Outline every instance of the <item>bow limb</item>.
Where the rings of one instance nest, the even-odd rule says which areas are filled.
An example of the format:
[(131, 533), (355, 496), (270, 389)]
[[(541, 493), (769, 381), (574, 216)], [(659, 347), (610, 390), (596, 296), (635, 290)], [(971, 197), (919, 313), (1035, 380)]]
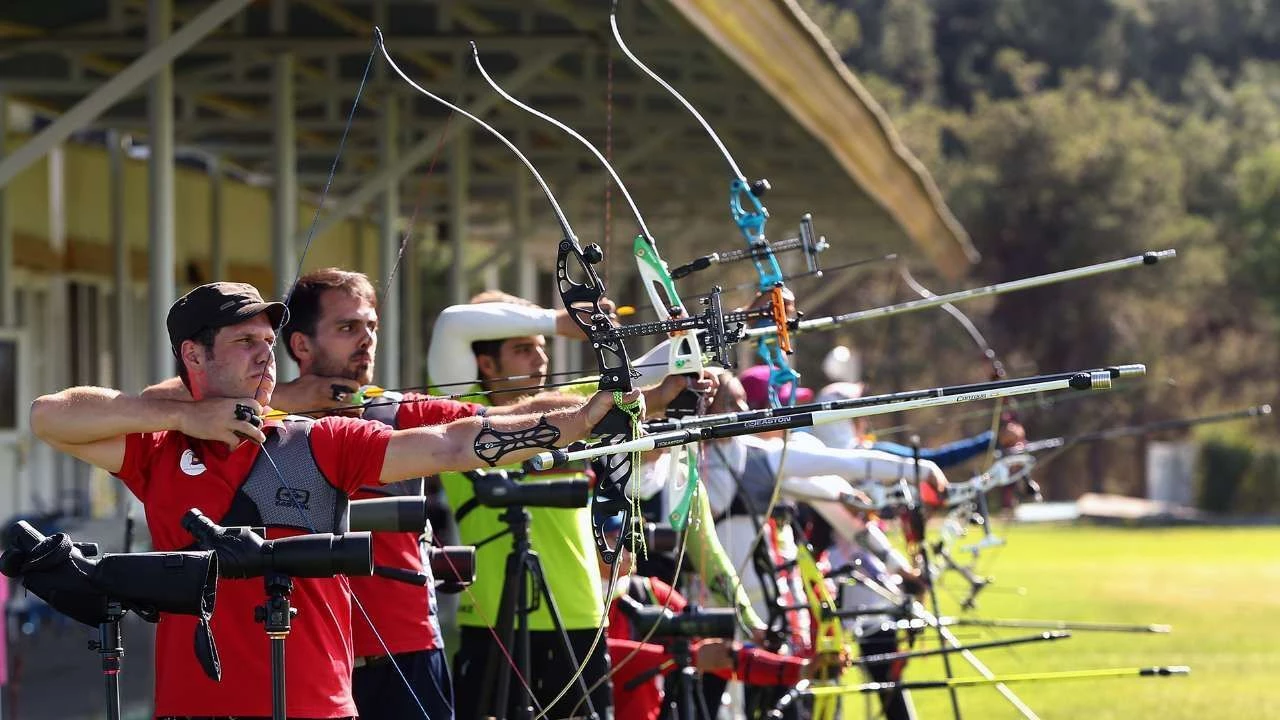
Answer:
[[(762, 295), (770, 295), (775, 314), (772, 323), (776, 331), (773, 337), (757, 338), (757, 354), (770, 371), (768, 388), (770, 405), (775, 408), (782, 405), (781, 390), (790, 384), (791, 390), (788, 404), (793, 405), (799, 389), (799, 374), (791, 366), (787, 358), (792, 351), (789, 335), (789, 326), (783, 307), (785, 285), (784, 276), (766, 236), (765, 228), (769, 215), (760, 198), (770, 189), (767, 179), (749, 183), (736, 161), (713, 128), (691, 102), (638, 58), (623, 41), (617, 17), (617, 0), (614, 0), (610, 15), (611, 32), (620, 50), (634, 66), (668, 92), (696, 121), (704, 130), (726, 162), (730, 171), (729, 206), (731, 217), (746, 244), (758, 277), (757, 291)], [(773, 491), (763, 517), (770, 517), (781, 496), (781, 479), (790, 439), (789, 432), (784, 432), (782, 450), (773, 480)], [(754, 549), (762, 540), (766, 529), (763, 524), (751, 542), (747, 558), (737, 570), (740, 578)], [(812, 228), (804, 223), (801, 236), (812, 235)]]
[[(604, 258), (597, 245), (582, 248), (563, 211), (541, 174), (515, 144), (483, 120), (426, 89), (405, 74), (395, 62), (382, 39), (382, 31), (375, 29), (384, 60), (400, 78), (421, 94), (470, 119), (507, 147), (529, 171), (542, 191), (563, 234), (557, 250), (556, 269), (557, 289), (569, 316), (588, 338), (600, 373), (599, 390), (613, 392), (615, 405), (592, 431), (603, 443), (614, 444), (634, 439), (638, 422), (636, 407), (622, 405), (623, 394), (631, 391), (633, 370), (621, 338), (607, 335), (613, 325), (603, 305), (606, 288), (593, 267)], [(591, 505), (592, 531), (597, 549), (603, 560), (613, 567), (612, 576), (616, 580), (620, 545), (629, 537), (633, 518), (633, 506), (625, 491), (638, 457), (628, 453), (607, 455), (601, 459), (602, 471), (598, 473)], [(543, 716), (581, 679), (581, 675), (604, 634), (605, 621), (602, 617), (599, 630), (570, 683), (553, 698), (539, 716)], [(620, 514), (626, 529), (617, 546), (609, 547), (603, 523)]]
[[(710, 124), (688, 99), (641, 61), (628, 47), (622, 37), (617, 18), (617, 0), (614, 0), (610, 15), (610, 25), (613, 36), (621, 51), (635, 67), (658, 84), (689, 112), (707, 134), (727, 163), (731, 176), (729, 196), (729, 205), (731, 216), (747, 246), (758, 276), (757, 290), (762, 294), (774, 293), (776, 289), (784, 287), (784, 276), (766, 237), (765, 228), (769, 214), (760, 199), (770, 188), (766, 179), (749, 183), (734, 158)], [(771, 370), (769, 388), (771, 404), (777, 407), (780, 403), (780, 390), (789, 384), (793, 387), (790, 401), (794, 402), (794, 389), (798, 387), (799, 375), (789, 364), (786, 356), (791, 353), (787, 323), (775, 324), (777, 332), (775, 339), (761, 338), (757, 341), (757, 354)]]
[[(636, 220), (640, 233), (635, 239), (633, 247), (638, 269), (655, 311), (662, 321), (689, 315), (675, 288), (666, 264), (658, 252), (657, 244), (629, 190), (607, 158), (589, 141), (570, 126), (512, 96), (490, 76), (480, 59), (476, 43), (471, 42), (472, 56), (478, 70), (487, 83), (503, 98), (520, 109), (554, 126), (578, 142), (594, 156), (616, 185)], [(678, 499), (670, 516), (674, 529), (683, 530), (687, 523), (693, 495), (697, 485), (698, 455), (692, 446), (683, 446), (669, 455), (673, 471), (680, 466), (682, 459), (686, 470), (682, 477), (673, 472), (670, 476), (673, 484), (680, 478), (684, 484), (672, 488)], [(668, 373), (673, 375), (698, 374), (703, 370), (703, 348), (694, 330), (683, 330), (672, 334), (669, 343)], [(671, 409), (690, 414), (697, 412), (704, 404), (696, 393), (686, 388)], [(710, 338), (719, 348), (726, 345), (722, 332), (719, 336)]]
[[(481, 62), (476, 44), (472, 43), (472, 56), (478, 70), (489, 85), (502, 97), (522, 110), (553, 125), (583, 145), (601, 164), (616, 185), (635, 218), (640, 232), (635, 239), (633, 247), (639, 271), (656, 314), (663, 321), (690, 316), (675, 288), (666, 264), (658, 253), (657, 244), (624, 182), (602, 153), (576, 130), (510, 95), (488, 73)], [(698, 469), (699, 458), (695, 445), (683, 445), (673, 449), (670, 455), (669, 481), (675, 501), (668, 517), (675, 530), (686, 530), (693, 502), (699, 486)], [(697, 334), (691, 329), (671, 333), (668, 354), (668, 375), (699, 374), (703, 369), (703, 350)], [(691, 413), (703, 408), (704, 404), (696, 393), (686, 389), (680, 398), (683, 411)], [(722, 331), (717, 327), (707, 332), (711, 340), (719, 348), (728, 348)], [(689, 534), (684, 532), (676, 565), (677, 577), (683, 565)], [(609, 674), (613, 674), (638, 654), (638, 648), (613, 666)], [(656, 625), (640, 641), (647, 642), (656, 630)], [(713, 303), (713, 311), (719, 315), (718, 303)], [(708, 527), (701, 527), (700, 532), (715, 531)], [(607, 676), (597, 681), (596, 686), (606, 681)], [(614, 457), (633, 458), (629, 454)], [(577, 715), (576, 706), (570, 715)]]
[[(283, 294), (283, 302), (287, 305), (304, 267), (306, 257), (313, 243), (321, 214), (325, 205), (325, 201), (334, 179), (345, 147), (346, 141), (367, 82), (377, 50), (376, 46), (371, 51), (353, 102), (316, 209), (307, 231), (306, 239), (298, 259), (293, 280)], [(307, 507), (298, 502), (298, 498), (304, 495), (291, 487), (280, 467), (271, 456), (264, 444), (260, 450), (279, 482), (283, 494), (298, 512), (302, 526), (315, 534), (316, 526)], [(369, 625), (375, 637), (391, 659), (392, 664), (399, 671), (398, 663), (358, 597), (352, 594), (352, 604)], [(425, 719), (427, 713), (417, 691), (406, 682), (405, 688)], [(281, 339), (284, 320), (277, 329), (271, 346)], [(404, 674), (399, 673), (403, 682)]]
[[(796, 568), (800, 573), (810, 614), (814, 640), (810, 662), (818, 662), (820, 658), (841, 658), (841, 662), (836, 663), (834, 671), (830, 664), (825, 664), (816, 680), (834, 682), (838, 687), (857, 682), (857, 670), (843, 660), (857, 656), (858, 651), (851, 635), (845, 630), (842, 620), (835, 612), (838, 605), (826, 578), (817, 564), (807, 545), (797, 542), (797, 557)], [(812, 714), (814, 720), (835, 720), (839, 715), (839, 699), (821, 699), (814, 702)]]
[[(480, 60), (475, 42), (471, 45), (474, 62), (482, 76), (499, 95), (520, 109), (553, 125), (583, 145), (600, 163), (618, 188), (636, 220), (640, 233), (635, 239), (633, 247), (637, 260), (638, 268), (655, 311), (662, 320), (690, 316), (676, 290), (665, 262), (659, 254), (656, 242), (626, 185), (604, 155), (589, 141), (574, 129), (553, 117), (536, 109), (511, 95), (490, 76)], [(699, 339), (691, 330), (674, 333), (669, 365), (672, 374), (695, 373), (703, 369), (703, 353)], [(723, 344), (723, 338), (711, 338), (718, 345)]]
[[(990, 380), (995, 381), (1006, 378), (1006, 371), (996, 352), (971, 319), (951, 303), (947, 302), (939, 306), (961, 325), (974, 343), (978, 346), (986, 360), (990, 365)], [(997, 461), (1002, 416), (1005, 405), (1003, 398), (997, 398), (993, 404), (989, 427), (991, 439), (986, 452), (987, 457), (986, 464), (991, 466)], [(905, 262), (899, 262), (899, 274), (907, 285), (922, 298), (927, 300), (934, 299), (937, 295), (918, 282), (911, 274)], [(981, 519), (986, 541), (992, 540), (991, 519), (986, 494), (980, 492), (975, 499), (974, 506)], [(922, 534), (919, 541), (925, 541)]]
[[(475, 122), (508, 148), (529, 171), (542, 191), (562, 231), (562, 239), (558, 245), (556, 267), (557, 288), (569, 316), (588, 338), (600, 372), (599, 390), (615, 392), (615, 401), (632, 389), (632, 367), (621, 338), (607, 336), (613, 324), (602, 304), (606, 288), (593, 267), (603, 259), (602, 251), (595, 244), (583, 249), (563, 211), (543, 177), (515, 144), (483, 120), (426, 89), (405, 74), (391, 56), (378, 30), (379, 46), (386, 61), (398, 76), (417, 91)], [(628, 454), (605, 457), (606, 470), (598, 475), (592, 507), (593, 537), (602, 558), (611, 565), (617, 557), (617, 547), (608, 546), (602, 528), (606, 520), (622, 513), (625, 527), (632, 521), (631, 504), (625, 494), (625, 487), (633, 471), (634, 459)], [(615, 406), (593, 430), (594, 434), (607, 443), (621, 442), (635, 437), (635, 418), (622, 408)]]
[[(991, 380), (998, 380), (1004, 378), (1006, 374), (1003, 364), (999, 359), (995, 351), (970, 318), (958, 309), (954, 304), (948, 302), (939, 306), (961, 325), (969, 336), (982, 352), (984, 357), (991, 365)], [(899, 273), (908, 286), (921, 297), (925, 299), (931, 299), (939, 297), (920, 283), (912, 276), (905, 263), (899, 263)]]

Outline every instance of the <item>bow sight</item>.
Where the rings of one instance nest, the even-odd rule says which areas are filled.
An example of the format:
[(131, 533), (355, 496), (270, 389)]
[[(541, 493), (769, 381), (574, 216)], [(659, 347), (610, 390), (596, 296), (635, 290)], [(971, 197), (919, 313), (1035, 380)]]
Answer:
[[(773, 319), (779, 310), (773, 301), (768, 307), (747, 310), (724, 312), (721, 299), (722, 289), (715, 286), (711, 292), (698, 300), (707, 308), (699, 314), (628, 325), (617, 325), (590, 331), (588, 335), (590, 342), (617, 341), (638, 337), (668, 335), (692, 331), (700, 334), (703, 349), (714, 356), (715, 362), (726, 368), (735, 368), (737, 364), (731, 348), (743, 339), (745, 334), (743, 324), (754, 319)], [(586, 251), (598, 246), (592, 245)]]
[[(805, 260), (807, 275), (821, 275), (823, 271), (819, 261), (819, 254), (828, 249), (829, 245), (825, 236), (816, 236), (813, 227), (812, 215), (807, 213), (801, 217), (798, 237), (768, 243), (758, 240), (743, 248), (708, 254), (671, 270), (672, 279), (681, 279), (699, 271), (707, 269), (713, 265), (740, 261), (749, 259), (754, 261), (767, 258), (770, 251), (774, 254), (793, 251), (801, 251)], [(767, 180), (759, 180), (752, 184), (752, 194), (759, 198), (769, 186)], [(757, 192), (757, 186), (761, 186), (765, 189)]]

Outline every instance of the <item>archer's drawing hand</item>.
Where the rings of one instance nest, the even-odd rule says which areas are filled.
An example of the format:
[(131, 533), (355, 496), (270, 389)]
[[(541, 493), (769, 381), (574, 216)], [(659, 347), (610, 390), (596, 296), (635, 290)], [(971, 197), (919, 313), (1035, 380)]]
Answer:
[[(180, 430), (184, 434), (201, 439), (223, 442), (233, 451), (244, 439), (261, 444), (267, 439), (260, 428), (262, 406), (253, 398), (206, 398), (183, 406), (180, 421)], [(247, 408), (250, 412), (237, 412), (238, 408)]]
[(356, 381), (345, 378), (314, 375), (302, 375), (296, 379), (276, 386), (272, 394), (271, 402), (274, 408), (288, 412), (302, 414), (331, 409), (351, 401), (352, 396), (360, 390)]

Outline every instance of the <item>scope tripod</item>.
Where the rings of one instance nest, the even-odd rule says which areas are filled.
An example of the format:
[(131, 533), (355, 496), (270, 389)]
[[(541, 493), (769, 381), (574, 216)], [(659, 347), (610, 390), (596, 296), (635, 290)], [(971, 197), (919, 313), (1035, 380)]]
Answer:
[[(566, 631), (554, 598), (548, 588), (538, 553), (531, 546), (529, 532), (531, 517), (524, 505), (507, 506), (501, 516), (508, 528), (476, 544), (478, 548), (507, 534), (512, 535), (512, 548), (506, 558), (505, 573), (498, 614), (497, 638), (503, 647), (514, 647), (514, 659), (521, 677), (531, 677), (531, 653), (528, 620), (530, 614), (538, 608), (538, 603), (544, 601), (566, 658), (576, 669), (580, 664)], [(503, 668), (506, 659), (497, 653), (490, 653), (486, 664), (482, 688), (496, 688), (488, 703), (482, 703), (482, 717), (508, 719), (511, 696), (512, 670)], [(515, 717), (508, 720), (527, 720), (533, 717), (532, 699), (527, 688), (522, 685), (516, 688)], [(589, 717), (595, 720), (599, 717), (589, 695), (586, 679), (579, 673), (576, 683)]]
[(291, 618), (297, 614), (297, 610), (291, 607), (289, 596), (293, 588), (292, 580), (289, 576), (276, 572), (269, 572), (264, 575), (264, 586), (267, 597), (266, 604), (254, 608), (255, 621), (263, 624), (271, 645), (272, 720), (287, 720), (286, 709), (285, 664), (285, 642), (291, 630)]
[(120, 720), (121, 714), (119, 675), (121, 668), (121, 661), (124, 651), (120, 629), (120, 621), (126, 612), (119, 601), (108, 601), (106, 609), (106, 618), (99, 625), (99, 638), (95, 641), (90, 641), (88, 647), (100, 654), (105, 684), (107, 716), (108, 720)]

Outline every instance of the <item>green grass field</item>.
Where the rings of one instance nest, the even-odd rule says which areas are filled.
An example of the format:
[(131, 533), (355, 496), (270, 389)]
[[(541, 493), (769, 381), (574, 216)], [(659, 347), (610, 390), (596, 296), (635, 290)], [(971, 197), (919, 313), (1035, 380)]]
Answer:
[[(1004, 588), (1025, 587), (1025, 597), (993, 587), (980, 596), (974, 618), (1032, 618), (1172, 624), (1173, 634), (1075, 633), (1072, 638), (1055, 642), (981, 651), (977, 654), (996, 674), (1155, 665), (1189, 665), (1191, 676), (1021, 683), (1010, 688), (1043, 718), (1158, 718), (1165, 720), (1212, 718), (1280, 718), (1280, 528), (1212, 528), (1134, 529), (1069, 526), (1005, 526), (997, 531), (1009, 540), (1007, 547), (985, 551), (977, 567)], [(966, 719), (1021, 717), (993, 688), (960, 688), (961, 711)], [(921, 719), (950, 718), (952, 713), (945, 689), (914, 693)], [(905, 679), (931, 679), (944, 677), (940, 659), (913, 659)], [(1034, 631), (955, 628), (964, 641), (1029, 634)], [(957, 677), (974, 677), (978, 674), (957, 656), (952, 664)], [(945, 591), (939, 598), (944, 615), (957, 612), (957, 602)]]

